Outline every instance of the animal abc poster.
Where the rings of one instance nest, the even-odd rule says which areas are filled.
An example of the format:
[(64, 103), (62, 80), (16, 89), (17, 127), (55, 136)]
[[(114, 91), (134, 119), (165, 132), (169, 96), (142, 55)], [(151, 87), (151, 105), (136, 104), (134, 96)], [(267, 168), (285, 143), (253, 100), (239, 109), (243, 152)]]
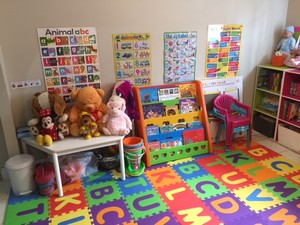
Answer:
[(62, 95), (66, 102), (70, 102), (70, 94), (73, 89), (77, 89), (88, 86), (93, 86), (96, 88), (100, 88), (100, 71), (98, 57), (98, 51), (96, 29), (92, 27), (72, 27), (68, 28), (39, 28), (37, 29), (44, 76), (47, 90), (51, 93), (56, 93)]

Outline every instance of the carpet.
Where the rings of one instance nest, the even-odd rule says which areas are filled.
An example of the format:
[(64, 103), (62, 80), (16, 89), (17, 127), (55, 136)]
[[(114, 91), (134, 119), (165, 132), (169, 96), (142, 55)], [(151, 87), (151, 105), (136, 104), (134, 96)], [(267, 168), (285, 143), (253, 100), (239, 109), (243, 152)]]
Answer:
[(35, 225), (46, 225), (50, 224), (61, 225), (119, 224), (160, 225), (191, 224), (199, 225), (203, 224), (216, 225), (221, 224), (230, 225), (271, 224), (300, 225), (300, 165), (253, 141), (251, 148), (246, 148), (245, 139), (234, 140), (231, 152), (225, 152), (223, 143), (213, 145), (214, 153), (157, 165), (147, 168), (141, 176), (135, 177), (129, 177), (124, 181), (120, 180), (120, 175), (117, 170), (103, 171), (95, 173), (64, 186), (64, 196), (60, 198), (55, 191), (51, 196), (42, 196), (35, 192), (26, 196), (18, 197), (11, 193), (7, 208), (5, 224), (10, 225), (28, 224)]

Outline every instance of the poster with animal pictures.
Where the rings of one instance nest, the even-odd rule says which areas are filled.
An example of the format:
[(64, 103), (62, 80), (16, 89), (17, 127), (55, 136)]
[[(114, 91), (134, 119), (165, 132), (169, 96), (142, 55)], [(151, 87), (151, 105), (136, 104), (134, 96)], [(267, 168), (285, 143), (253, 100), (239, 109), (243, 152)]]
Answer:
[(196, 56), (197, 38), (197, 32), (165, 32), (164, 35), (164, 83), (174, 83), (192, 81), (195, 79)]
[(44, 76), (47, 90), (52, 93), (56, 93), (62, 95), (66, 102), (70, 102), (70, 94), (72, 90), (88, 86), (93, 86), (96, 88), (100, 88), (100, 81), (101, 83), (100, 73), (97, 40), (96, 29), (93, 27), (66, 27), (62, 28), (39, 28), (37, 29)]
[(208, 25), (208, 31), (207, 46), (206, 55), (205, 78), (209, 79), (218, 78), (234, 77), (239, 75), (239, 68), (241, 46), (243, 29), (243, 25)]
[(117, 34), (113, 35), (114, 64), (114, 69), (116, 80), (128, 80), (131, 84), (136, 86), (145, 85), (151, 85), (152, 80), (151, 45), (151, 40), (150, 33), (129, 33), (127, 34)]

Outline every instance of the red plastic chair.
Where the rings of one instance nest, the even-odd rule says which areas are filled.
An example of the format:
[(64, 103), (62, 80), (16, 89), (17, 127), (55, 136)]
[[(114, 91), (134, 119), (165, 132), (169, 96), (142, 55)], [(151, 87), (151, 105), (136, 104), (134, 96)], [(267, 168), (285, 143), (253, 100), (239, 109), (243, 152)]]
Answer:
[(225, 128), (225, 133), (226, 151), (229, 151), (231, 146), (232, 140), (235, 134), (244, 130), (247, 132), (247, 146), (250, 147), (252, 136), (252, 130), (251, 111), (250, 107), (240, 102), (232, 96), (225, 94), (218, 95), (214, 101), (213, 113), (216, 117), (220, 119), (220, 124), (216, 140), (217, 144), (219, 141), (222, 129)]

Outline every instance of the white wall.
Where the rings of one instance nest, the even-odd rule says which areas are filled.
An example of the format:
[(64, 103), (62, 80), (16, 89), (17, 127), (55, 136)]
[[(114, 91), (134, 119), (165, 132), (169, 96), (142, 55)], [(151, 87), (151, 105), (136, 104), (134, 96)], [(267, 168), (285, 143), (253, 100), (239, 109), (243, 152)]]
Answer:
[[(153, 84), (161, 84), (163, 80), (163, 33), (175, 31), (198, 31), (198, 39), (196, 79), (203, 79), (204, 70), (207, 33), (207, 26), (211, 24), (244, 24), (244, 34), (242, 42), (240, 73), (243, 77), (244, 83), (244, 102), (252, 105), (252, 95), (254, 83), (255, 65), (270, 62), (272, 50), (276, 44), (286, 23), (286, 18), (289, 0), (188, 0), (184, 1), (180, 0), (90, 0), (85, 1), (67, 0), (38, 1), (30, 0), (23, 1), (17, 0), (0, 0), (0, 41), (2, 45), (8, 83), (19, 80), (34, 79), (43, 79), (43, 75), (41, 63), (36, 29), (40, 27), (65, 27), (78, 26), (96, 27), (97, 31), (99, 47), (100, 67), (102, 75), (102, 87), (105, 91), (109, 90), (115, 81), (113, 74), (112, 34), (118, 33), (141, 32), (151, 32), (152, 40)], [(35, 92), (45, 91), (44, 82), (41, 87), (24, 89), (10, 90), (13, 117), (16, 127), (25, 125), (27, 120), (32, 117), (30, 103)]]
[(289, 2), (287, 18), (286, 24), (289, 25), (300, 26), (300, 18), (299, 16), (300, 2), (299, 0), (289, 0)]

